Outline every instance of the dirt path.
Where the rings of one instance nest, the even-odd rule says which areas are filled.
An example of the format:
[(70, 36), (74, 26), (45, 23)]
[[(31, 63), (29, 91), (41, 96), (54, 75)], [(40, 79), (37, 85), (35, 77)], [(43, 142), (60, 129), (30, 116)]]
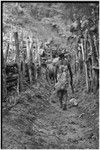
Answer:
[[(40, 95), (35, 93), (34, 89), (29, 92), (23, 93), (25, 94), (18, 99), (20, 99), (18, 103), (8, 111), (3, 110), (3, 119), (2, 128), (3, 126), (2, 134), (2, 138), (3, 142), (2, 145), (4, 149), (37, 149), (35, 148), (48, 149), (53, 148), (60, 149), (84, 149), (88, 148), (90, 149), (94, 149), (96, 148), (95, 139), (91, 138), (92, 134), (92, 128), (89, 127), (85, 119), (82, 119), (79, 112), (78, 107), (74, 107), (70, 108), (66, 111), (62, 111), (59, 107), (59, 103), (58, 102), (54, 103), (50, 103), (50, 94), (45, 91), (42, 88), (42, 93)], [(34, 97), (34, 93), (37, 94)], [(44, 97), (42, 94), (43, 94), (44, 93)]]

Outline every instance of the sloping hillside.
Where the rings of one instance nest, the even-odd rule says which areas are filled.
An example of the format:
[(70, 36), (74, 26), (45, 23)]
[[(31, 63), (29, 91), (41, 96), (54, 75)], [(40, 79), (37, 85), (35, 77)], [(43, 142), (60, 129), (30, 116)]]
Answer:
[[(58, 99), (54, 97), (55, 104), (51, 102), (51, 96), (53, 91), (53, 87), (47, 85), (49, 84), (45, 81), (41, 80), (38, 84), (33, 86), (25, 92), (24, 92), (18, 97), (13, 98), (13, 100), (11, 100), (10, 106), (7, 107), (7, 106), (3, 108), (2, 129), (2, 141), (3, 139), (2, 147), (5, 149), (16, 149), (14, 148), (21, 149), (39, 149), (37, 148), (46, 149), (55, 149), (53, 148), (60, 149), (94, 149), (98, 148), (98, 125), (99, 127), (98, 120), (98, 99), (97, 95), (89, 95), (85, 93), (85, 87), (83, 90), (81, 83), (76, 86), (76, 99), (78, 102), (78, 106), (75, 107), (75, 106), (68, 104), (68, 110), (64, 111), (63, 110), (59, 108), (59, 104)], [(41, 86), (39, 83), (42, 83)], [(81, 94), (80, 92), (81, 89)]]

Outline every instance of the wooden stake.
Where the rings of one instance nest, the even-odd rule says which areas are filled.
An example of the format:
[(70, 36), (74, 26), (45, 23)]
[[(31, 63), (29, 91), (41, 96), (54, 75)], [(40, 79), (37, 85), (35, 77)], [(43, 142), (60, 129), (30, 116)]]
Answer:
[(18, 36), (18, 32), (15, 32), (14, 35), (15, 40), (16, 54), (16, 61), (18, 65), (18, 82), (17, 89), (18, 95), (22, 90), (22, 80), (23, 82), (22, 78), (23, 80), (22, 76), (21, 67), (20, 56), (19, 43)]
[(2, 53), (3, 66), (2, 70), (3, 68), (2, 76), (3, 74), (3, 98), (5, 99), (7, 95), (7, 91), (6, 78), (6, 64), (9, 50), (9, 44), (8, 42), (7, 48), (5, 54), (5, 58), (3, 52)]
[(31, 67), (30, 56), (30, 42), (27, 38), (26, 42), (27, 48), (27, 59), (28, 67), (29, 79), (30, 83), (32, 83), (32, 74), (31, 69), (30, 65)]
[[(85, 68), (86, 79), (86, 83), (87, 91), (89, 90), (88, 79), (88, 78), (87, 65), (85, 61), (85, 55), (83, 45), (83, 39), (81, 39), (81, 46), (83, 59)], [(86, 49), (86, 41), (84, 41), (85, 43), (84, 42), (85, 46), (84, 46)], [(86, 40), (86, 39), (85, 38), (85, 40)]]

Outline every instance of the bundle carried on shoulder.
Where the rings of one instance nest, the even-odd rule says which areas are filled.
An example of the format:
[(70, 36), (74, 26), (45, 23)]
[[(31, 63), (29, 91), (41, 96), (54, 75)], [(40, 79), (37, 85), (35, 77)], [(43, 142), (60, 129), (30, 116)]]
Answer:
[(59, 57), (55, 58), (54, 58), (52, 62), (54, 64), (52, 65), (57, 65), (59, 62)]
[(55, 89), (57, 90), (64, 89), (66, 85), (66, 72), (63, 72), (59, 77), (58, 81), (55, 85)]

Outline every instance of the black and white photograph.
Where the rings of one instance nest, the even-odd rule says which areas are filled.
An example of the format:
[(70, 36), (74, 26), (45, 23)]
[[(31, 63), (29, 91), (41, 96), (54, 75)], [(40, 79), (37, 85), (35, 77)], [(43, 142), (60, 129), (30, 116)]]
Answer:
[(74, 149), (99, 149), (99, 16), (99, 1), (1, 1), (1, 149)]

